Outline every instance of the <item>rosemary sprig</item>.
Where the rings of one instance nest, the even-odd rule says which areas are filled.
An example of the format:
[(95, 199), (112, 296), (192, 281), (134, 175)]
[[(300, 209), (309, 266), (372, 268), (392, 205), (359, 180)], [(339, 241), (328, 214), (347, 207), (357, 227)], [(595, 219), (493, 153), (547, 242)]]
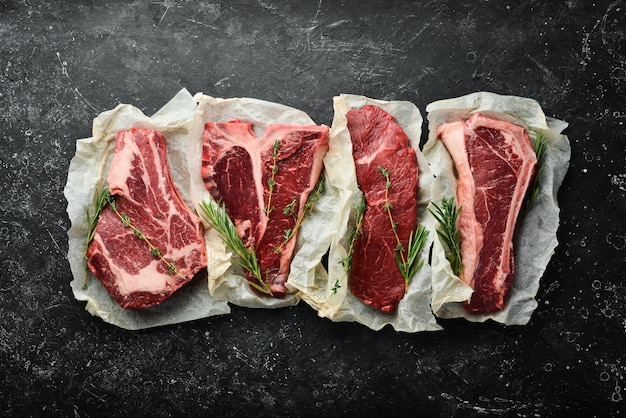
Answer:
[(457, 208), (454, 201), (454, 197), (448, 198), (442, 198), (440, 207), (432, 201), (435, 211), (429, 208), (429, 212), (435, 217), (441, 228), (437, 229), (437, 233), (443, 241), (447, 247), (446, 253), (446, 257), (450, 263), (453, 273), (459, 277), (463, 269), (463, 265), (460, 246), (460, 233), (457, 227), (457, 220), (462, 207)]
[(367, 206), (365, 196), (363, 193), (362, 198), (360, 203), (357, 208), (355, 225), (350, 234), (347, 253), (346, 257), (341, 259), (339, 263), (343, 266), (344, 273), (341, 278), (337, 279), (336, 280), (331, 291), (333, 295), (338, 291), (344, 278), (347, 277), (352, 267), (354, 247), (358, 236), (362, 234), (364, 214)]
[(165, 258), (162, 253), (150, 240), (144, 233), (135, 226), (133, 224), (128, 214), (124, 212), (120, 212), (113, 196), (107, 193), (106, 200), (108, 204), (126, 228), (130, 228), (134, 235), (143, 241), (148, 245), (150, 253), (166, 265), (168, 269), (168, 274), (173, 275), (177, 275), (184, 278), (184, 276), (179, 272), (174, 263)]
[(269, 285), (262, 278), (262, 276), (254, 248), (247, 248), (237, 233), (236, 228), (228, 216), (224, 204), (212, 204), (213, 202), (202, 201), (200, 204), (202, 211), (201, 215), (218, 233), (224, 241), (226, 245), (233, 253), (232, 259), (238, 265), (247, 271), (258, 283), (252, 281), (248, 281), (250, 285), (262, 293), (272, 295)]
[[(85, 259), (87, 259), (87, 253), (90, 246), (94, 239), (97, 225), (102, 211), (108, 203), (108, 199), (110, 195), (108, 188), (104, 188), (100, 191), (96, 190), (94, 196), (97, 196), (95, 204), (94, 214), (92, 216), (88, 207), (85, 215), (87, 216), (88, 230), (85, 247)], [(87, 280), (89, 269), (87, 264), (85, 266), (85, 271), (83, 289), (87, 289)]]
[(533, 148), (536, 155), (537, 162), (535, 174), (524, 199), (522, 219), (528, 214), (540, 192), (540, 185), (539, 178), (545, 164), (545, 153), (547, 149), (547, 141), (544, 135), (540, 132), (537, 132)]
[(408, 245), (408, 249), (406, 261), (403, 262), (397, 250), (395, 256), (402, 275), (405, 280), (407, 287), (409, 282), (419, 271), (423, 266), (425, 260), (418, 261), (418, 255), (426, 243), (429, 232), (424, 226), (419, 225), (416, 230), (411, 232), (410, 235)]
[[(301, 227), (303, 223), (313, 210), (314, 206), (318, 201), (325, 188), (325, 180), (323, 175), (319, 180), (314, 191), (309, 195), (302, 212), (300, 216), (297, 218), (296, 223), (292, 229), (288, 229), (284, 231), (284, 240), (277, 246), (273, 248), (276, 254), (281, 254), (283, 248), (287, 243), (297, 232)], [(295, 211), (293, 208), (288, 211), (285, 207), (283, 213), (291, 211), (295, 215)], [(295, 209), (295, 205), (296, 197), (287, 207), (293, 205)]]
[(417, 256), (425, 244), (429, 232), (422, 226), (418, 226), (416, 230), (411, 232), (408, 245), (408, 253), (397, 234), (398, 224), (394, 219), (392, 213), (393, 206), (389, 198), (389, 194), (392, 184), (390, 180), (390, 173), (388, 169), (378, 166), (377, 169), (384, 177), (386, 181), (385, 186), (385, 202), (382, 209), (387, 212), (391, 227), (396, 240), (396, 248), (394, 253), (398, 266), (407, 286), (412, 277), (420, 270), (424, 261), (417, 263)]
[(265, 213), (268, 218), (270, 214), (275, 208), (271, 206), (272, 195), (276, 184), (275, 181), (275, 176), (278, 171), (277, 159), (278, 157), (278, 150), (281, 144), (280, 140), (276, 140), (273, 146), (272, 151), (272, 158), (271, 177), (267, 180), (268, 188), (268, 199), (267, 204), (265, 208)]

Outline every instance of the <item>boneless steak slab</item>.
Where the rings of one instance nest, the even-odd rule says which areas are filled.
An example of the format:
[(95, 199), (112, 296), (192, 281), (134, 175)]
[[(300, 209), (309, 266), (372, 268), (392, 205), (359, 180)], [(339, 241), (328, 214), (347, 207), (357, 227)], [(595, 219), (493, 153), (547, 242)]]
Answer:
[[(209, 122), (205, 124), (202, 160), (202, 175), (205, 186), (215, 200), (223, 203), (245, 246), (255, 250), (260, 266), (261, 274), (274, 297), (285, 297), (286, 283), (296, 242), (296, 221), (302, 214), (309, 195), (314, 189), (319, 179), (323, 166), (323, 159), (328, 149), (328, 128), (324, 126), (269, 125), (261, 137), (257, 137), (251, 123), (236, 120), (222, 123)], [(247, 280), (257, 280), (247, 274)]]
[[(206, 267), (207, 262), (203, 239), (203, 229), (200, 219), (186, 206), (172, 180), (168, 164), (164, 137), (158, 131), (136, 128), (119, 132), (116, 138), (115, 151), (107, 181), (109, 191), (114, 201), (115, 212), (111, 204), (105, 207), (96, 228), (95, 237), (87, 252), (88, 266), (109, 292), (123, 308), (140, 309), (159, 304), (192, 279), (197, 272)], [(140, 237), (140, 232), (153, 246)], [(126, 218), (126, 225), (119, 216)]]
[[(384, 205), (391, 204), (393, 219), (397, 225), (397, 233), (403, 245), (407, 249), (410, 233), (416, 229), (417, 219), (418, 168), (415, 151), (409, 147), (407, 135), (388, 113), (376, 106), (367, 105), (357, 110), (352, 110), (347, 113), (347, 125), (351, 138), (358, 185), (365, 197), (366, 203), (361, 234), (356, 239), (352, 256), (352, 266), (349, 276), (349, 290), (366, 304), (385, 312), (393, 312), (405, 293), (406, 283), (400, 271), (394, 254), (398, 244)], [(380, 169), (388, 170), (390, 186), (386, 194), (386, 180)]]
[(470, 312), (493, 312), (503, 308), (505, 296), (511, 285), (514, 275), (513, 236), (518, 215), (527, 189), (535, 172), (536, 158), (529, 136), (524, 127), (476, 113), (466, 120), (441, 125), (436, 132), (445, 145), (453, 160), (457, 173), (456, 199), (461, 208), (458, 223), (461, 239), (461, 254), (463, 262), (463, 271), (460, 278), (474, 289), (471, 299), (465, 306)]

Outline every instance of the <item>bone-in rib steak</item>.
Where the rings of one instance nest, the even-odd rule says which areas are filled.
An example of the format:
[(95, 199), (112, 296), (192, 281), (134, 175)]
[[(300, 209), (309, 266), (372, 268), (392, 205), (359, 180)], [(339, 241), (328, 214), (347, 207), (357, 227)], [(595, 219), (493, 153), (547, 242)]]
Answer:
[[(394, 311), (405, 293), (406, 283), (400, 271), (394, 255), (397, 243), (385, 206), (386, 202), (391, 204), (393, 218), (397, 225), (397, 232), (401, 242), (407, 249), (410, 233), (416, 229), (417, 221), (418, 166), (415, 151), (409, 147), (407, 135), (391, 116), (378, 106), (367, 105), (358, 110), (352, 110), (347, 113), (347, 125), (351, 138), (358, 185), (365, 196), (366, 203), (361, 234), (355, 241), (349, 280), (349, 287), (352, 293), (365, 303), (384, 312)], [(386, 179), (380, 172), (381, 168), (389, 171), (390, 188), (386, 199)]]
[[(100, 280), (104, 286), (123, 308), (140, 309), (159, 304), (185, 284), (189, 282), (198, 271), (206, 267), (207, 262), (203, 239), (203, 228), (200, 220), (185, 204), (172, 180), (167, 160), (165, 140), (157, 130), (133, 129), (119, 132), (116, 139), (115, 151), (107, 181), (110, 193), (113, 197), (118, 213), (126, 217), (133, 227), (125, 226), (109, 204), (103, 211), (95, 231), (95, 237), (87, 253), (89, 268)], [(139, 237), (132, 227), (139, 231), (157, 248), (152, 251), (148, 243)], [(163, 258), (158, 257), (157, 250)], [(175, 267), (170, 267), (165, 261)]]
[(462, 280), (474, 289), (471, 299), (465, 306), (470, 312), (493, 312), (503, 308), (505, 296), (514, 278), (513, 235), (517, 219), (525, 194), (534, 174), (536, 163), (536, 158), (531, 141), (525, 129), (512, 123), (494, 119), (477, 112), (466, 121), (459, 121), (441, 125), (436, 132), (445, 145), (456, 167), (458, 180), (456, 194), (458, 204), (462, 207), (458, 220), (461, 237), (461, 252), (463, 263)]
[[(205, 186), (215, 200), (223, 203), (229, 216), (236, 227), (240, 238), (248, 248), (254, 248), (260, 265), (261, 275), (269, 286), (272, 296), (283, 297), (286, 291), (286, 283), (298, 233), (293, 233), (287, 241), (286, 236), (289, 231), (295, 231), (296, 221), (302, 214), (308, 197), (315, 187), (323, 167), (323, 159), (328, 149), (328, 126), (314, 126), (269, 125), (262, 137), (256, 137), (252, 124), (236, 120), (224, 123), (209, 122), (205, 125), (202, 160), (202, 175)], [(256, 280), (248, 274), (247, 280)]]

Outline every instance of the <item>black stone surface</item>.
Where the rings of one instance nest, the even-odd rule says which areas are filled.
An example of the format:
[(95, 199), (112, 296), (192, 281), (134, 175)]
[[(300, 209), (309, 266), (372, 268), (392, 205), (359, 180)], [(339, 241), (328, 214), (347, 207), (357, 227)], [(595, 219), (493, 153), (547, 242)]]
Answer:
[[(626, 268), (626, 5), (624, 1), (354, 1), (86, 1), (5, 0), (0, 3), (0, 254), (0, 414), (4, 416), (428, 416), (623, 416), (625, 410)], [(69, 284), (71, 275), (66, 258), (68, 221), (62, 192), (77, 139), (90, 136), (92, 118), (120, 103), (131, 103), (151, 115), (182, 88), (221, 97), (248, 96), (282, 103), (304, 110), (318, 123), (332, 124), (332, 96), (341, 93), (363, 94), (374, 98), (411, 100), (423, 111), (428, 102), (482, 90), (536, 98), (548, 115), (570, 122), (567, 132), (572, 145), (571, 166), (559, 195), (562, 212), (559, 245), (541, 283), (538, 308), (527, 327), (506, 327), (494, 323), (474, 324), (461, 320), (440, 321), (445, 331), (404, 335), (387, 328), (377, 333), (357, 324), (329, 322), (304, 304), (281, 310), (256, 310), (234, 307), (231, 315), (137, 332), (124, 331), (89, 315), (73, 297)]]

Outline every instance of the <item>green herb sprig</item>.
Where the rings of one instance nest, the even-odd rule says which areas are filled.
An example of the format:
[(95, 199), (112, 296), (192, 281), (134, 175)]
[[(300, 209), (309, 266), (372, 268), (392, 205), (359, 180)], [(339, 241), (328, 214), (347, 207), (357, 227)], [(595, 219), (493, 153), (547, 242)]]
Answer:
[(416, 230), (411, 232), (410, 235), (408, 245), (408, 250), (405, 262), (401, 256), (404, 253), (400, 243), (401, 250), (395, 252), (395, 257), (407, 286), (410, 281), (419, 271), (423, 266), (425, 260), (418, 261), (418, 255), (424, 246), (429, 234), (428, 230), (423, 226), (419, 225)]
[(296, 209), (297, 201), (297, 197), (294, 197), (292, 201), (287, 205), (285, 207), (283, 210), (283, 214), (286, 215), (291, 215), (295, 220), (297, 215)]
[(462, 207), (456, 207), (454, 197), (448, 198), (442, 198), (440, 207), (435, 202), (431, 202), (435, 210), (429, 208), (429, 212), (435, 217), (440, 226), (437, 233), (443, 241), (447, 248), (446, 252), (446, 257), (450, 263), (453, 273), (458, 276), (462, 273), (463, 267), (460, 244), (460, 233), (457, 226), (457, 221)]
[(130, 228), (134, 235), (143, 241), (148, 245), (150, 253), (166, 265), (168, 269), (168, 274), (175, 275), (185, 278), (178, 270), (174, 264), (174, 263), (165, 258), (161, 251), (154, 245), (146, 235), (133, 224), (129, 216), (124, 212), (120, 212), (113, 196), (109, 193), (107, 193), (106, 198), (108, 204), (126, 228)]
[(267, 204), (265, 208), (265, 213), (267, 218), (269, 218), (270, 214), (275, 208), (271, 206), (272, 197), (274, 189), (276, 184), (275, 180), (275, 176), (278, 171), (277, 159), (278, 157), (278, 149), (280, 148), (281, 144), (280, 140), (276, 140), (273, 146), (272, 151), (272, 156), (271, 177), (267, 180), (268, 188), (268, 197)]
[(540, 192), (540, 175), (543, 170), (545, 163), (545, 154), (547, 150), (547, 140), (543, 134), (540, 132), (536, 134), (535, 142), (533, 146), (537, 161), (535, 174), (526, 194), (523, 205), (522, 219), (526, 216), (534, 204)]
[[(125, 212), (121, 213), (118, 208), (114, 198), (106, 187), (100, 191), (96, 191), (95, 195), (97, 196), (93, 215), (87, 210), (88, 231), (86, 241), (85, 259), (87, 256), (87, 252), (95, 237), (96, 228), (102, 212), (108, 205), (118, 217), (124, 226), (131, 229), (134, 234), (148, 245), (150, 253), (155, 257), (161, 260), (168, 268), (168, 274), (173, 275), (177, 275), (184, 277), (177, 269), (173, 263), (165, 258), (160, 250), (146, 237), (144, 233), (133, 225), (131, 219)], [(88, 266), (86, 266), (83, 290), (87, 288)]]
[(354, 248), (358, 236), (362, 234), (364, 214), (367, 206), (365, 196), (363, 193), (362, 196), (361, 201), (357, 207), (355, 225), (350, 233), (347, 253), (346, 257), (342, 258), (340, 261), (344, 271), (342, 277), (336, 279), (331, 291), (333, 295), (336, 294), (342, 283), (344, 278), (348, 276), (352, 267)]
[[(296, 222), (293, 228), (285, 230), (283, 240), (278, 246), (274, 247), (274, 253), (281, 254), (284, 247), (287, 243), (298, 231), (302, 226), (303, 222), (308, 218), (313, 209), (315, 204), (319, 201), (320, 197), (324, 190), (325, 186), (325, 178), (322, 176), (313, 192), (308, 197), (301, 214), (296, 220)], [(286, 214), (292, 214), (293, 217), (296, 213), (295, 210), (296, 198), (294, 198), (291, 203), (284, 208), (283, 213)]]
[[(88, 230), (85, 246), (85, 259), (88, 259), (87, 253), (95, 237), (96, 228), (102, 211), (107, 206), (110, 195), (108, 188), (103, 188), (101, 191), (95, 190), (95, 207), (93, 215), (90, 212), (89, 208), (87, 208), (86, 215), (87, 216)], [(83, 289), (87, 289), (87, 280), (89, 269), (87, 263), (85, 266), (85, 272), (84, 276)]]
[(250, 285), (260, 292), (268, 295), (272, 295), (269, 284), (262, 279), (262, 276), (254, 248), (247, 248), (241, 239), (238, 235), (236, 228), (226, 213), (226, 209), (224, 204), (218, 204), (211, 199), (211, 202), (203, 201), (199, 204), (202, 211), (201, 215), (205, 221), (215, 229), (223, 240), (228, 248), (233, 252), (232, 260), (238, 265), (247, 271), (258, 283), (252, 281), (248, 281)]
[(397, 233), (398, 223), (394, 221), (392, 210), (393, 206), (389, 198), (389, 194), (392, 184), (390, 180), (390, 173), (388, 169), (378, 166), (378, 170), (384, 177), (386, 181), (385, 186), (385, 202), (382, 209), (387, 212), (391, 227), (396, 240), (396, 247), (394, 254), (402, 276), (404, 278), (407, 289), (410, 279), (423, 267), (423, 259), (419, 264), (417, 256), (426, 243), (428, 232), (425, 227), (419, 225), (416, 230), (411, 232), (408, 245), (408, 252), (402, 243)]

